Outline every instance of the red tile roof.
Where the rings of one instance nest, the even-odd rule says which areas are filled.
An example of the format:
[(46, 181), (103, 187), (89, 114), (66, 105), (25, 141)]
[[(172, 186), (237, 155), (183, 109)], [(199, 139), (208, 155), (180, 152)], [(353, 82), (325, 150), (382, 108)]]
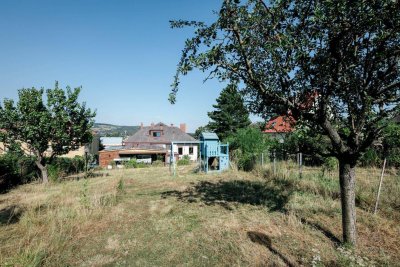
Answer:
[(296, 122), (294, 118), (292, 116), (288, 116), (284, 115), (285, 116), (279, 116), (275, 117), (268, 121), (265, 127), (264, 133), (288, 133), (293, 131), (294, 130), (294, 126)]

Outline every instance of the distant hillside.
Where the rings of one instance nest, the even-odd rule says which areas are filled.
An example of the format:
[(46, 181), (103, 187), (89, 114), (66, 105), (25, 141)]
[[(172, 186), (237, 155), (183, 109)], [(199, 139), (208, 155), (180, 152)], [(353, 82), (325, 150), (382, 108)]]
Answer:
[(115, 137), (120, 136), (122, 137), (129, 136), (137, 132), (140, 127), (141, 126), (121, 126), (103, 123), (95, 123), (93, 127), (93, 130), (100, 136), (106, 136)]

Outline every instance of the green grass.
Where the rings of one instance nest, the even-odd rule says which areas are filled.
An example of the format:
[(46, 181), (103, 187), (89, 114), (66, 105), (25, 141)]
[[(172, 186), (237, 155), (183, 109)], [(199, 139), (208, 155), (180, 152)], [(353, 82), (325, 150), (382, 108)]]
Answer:
[(279, 175), (273, 177), (268, 166), (251, 173), (232, 171), (213, 175), (195, 174), (192, 166), (178, 166), (178, 176), (172, 177), (166, 167), (109, 171), (109, 176), (76, 181), (67, 181), (46, 186), (35, 184), (23, 185), (0, 197), (0, 266), (200, 266), (315, 265), (355, 266), (359, 263), (366, 265), (396, 265), (400, 260), (399, 193), (400, 187), (398, 177), (392, 174), (385, 177), (379, 213), (376, 217), (370, 212), (374, 202), (379, 170), (359, 170), (357, 180), (358, 247), (354, 251), (340, 246), (341, 233), (340, 207), (336, 174), (322, 176), (319, 169), (305, 168), (303, 179), (299, 179), (294, 166), (287, 165), (279, 167)]

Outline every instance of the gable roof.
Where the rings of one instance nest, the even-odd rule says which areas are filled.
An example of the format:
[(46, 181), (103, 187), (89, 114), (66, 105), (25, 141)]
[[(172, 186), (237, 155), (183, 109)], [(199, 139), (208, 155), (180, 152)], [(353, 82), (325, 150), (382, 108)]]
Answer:
[(265, 127), (264, 133), (288, 133), (293, 131), (294, 130), (294, 126), (296, 122), (294, 118), (291, 116), (278, 116), (268, 121)]
[[(133, 135), (127, 138), (124, 143), (126, 144), (133, 143), (171, 143), (172, 141), (187, 142), (193, 142), (197, 140), (183, 131), (179, 128), (174, 126), (168, 126), (161, 122), (152, 126), (145, 126), (140, 129)], [(161, 130), (161, 137), (153, 137), (152, 132)]]

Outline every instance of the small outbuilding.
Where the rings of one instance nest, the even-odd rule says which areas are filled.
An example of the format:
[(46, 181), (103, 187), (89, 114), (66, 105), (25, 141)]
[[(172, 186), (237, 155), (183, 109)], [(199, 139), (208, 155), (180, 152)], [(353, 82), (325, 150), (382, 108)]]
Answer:
[(211, 132), (203, 132), (200, 136), (200, 155), (201, 163), (200, 161), (201, 168), (204, 172), (217, 171), (221, 171), (225, 170), (229, 168), (229, 144), (221, 144), (218, 137), (215, 133)]

